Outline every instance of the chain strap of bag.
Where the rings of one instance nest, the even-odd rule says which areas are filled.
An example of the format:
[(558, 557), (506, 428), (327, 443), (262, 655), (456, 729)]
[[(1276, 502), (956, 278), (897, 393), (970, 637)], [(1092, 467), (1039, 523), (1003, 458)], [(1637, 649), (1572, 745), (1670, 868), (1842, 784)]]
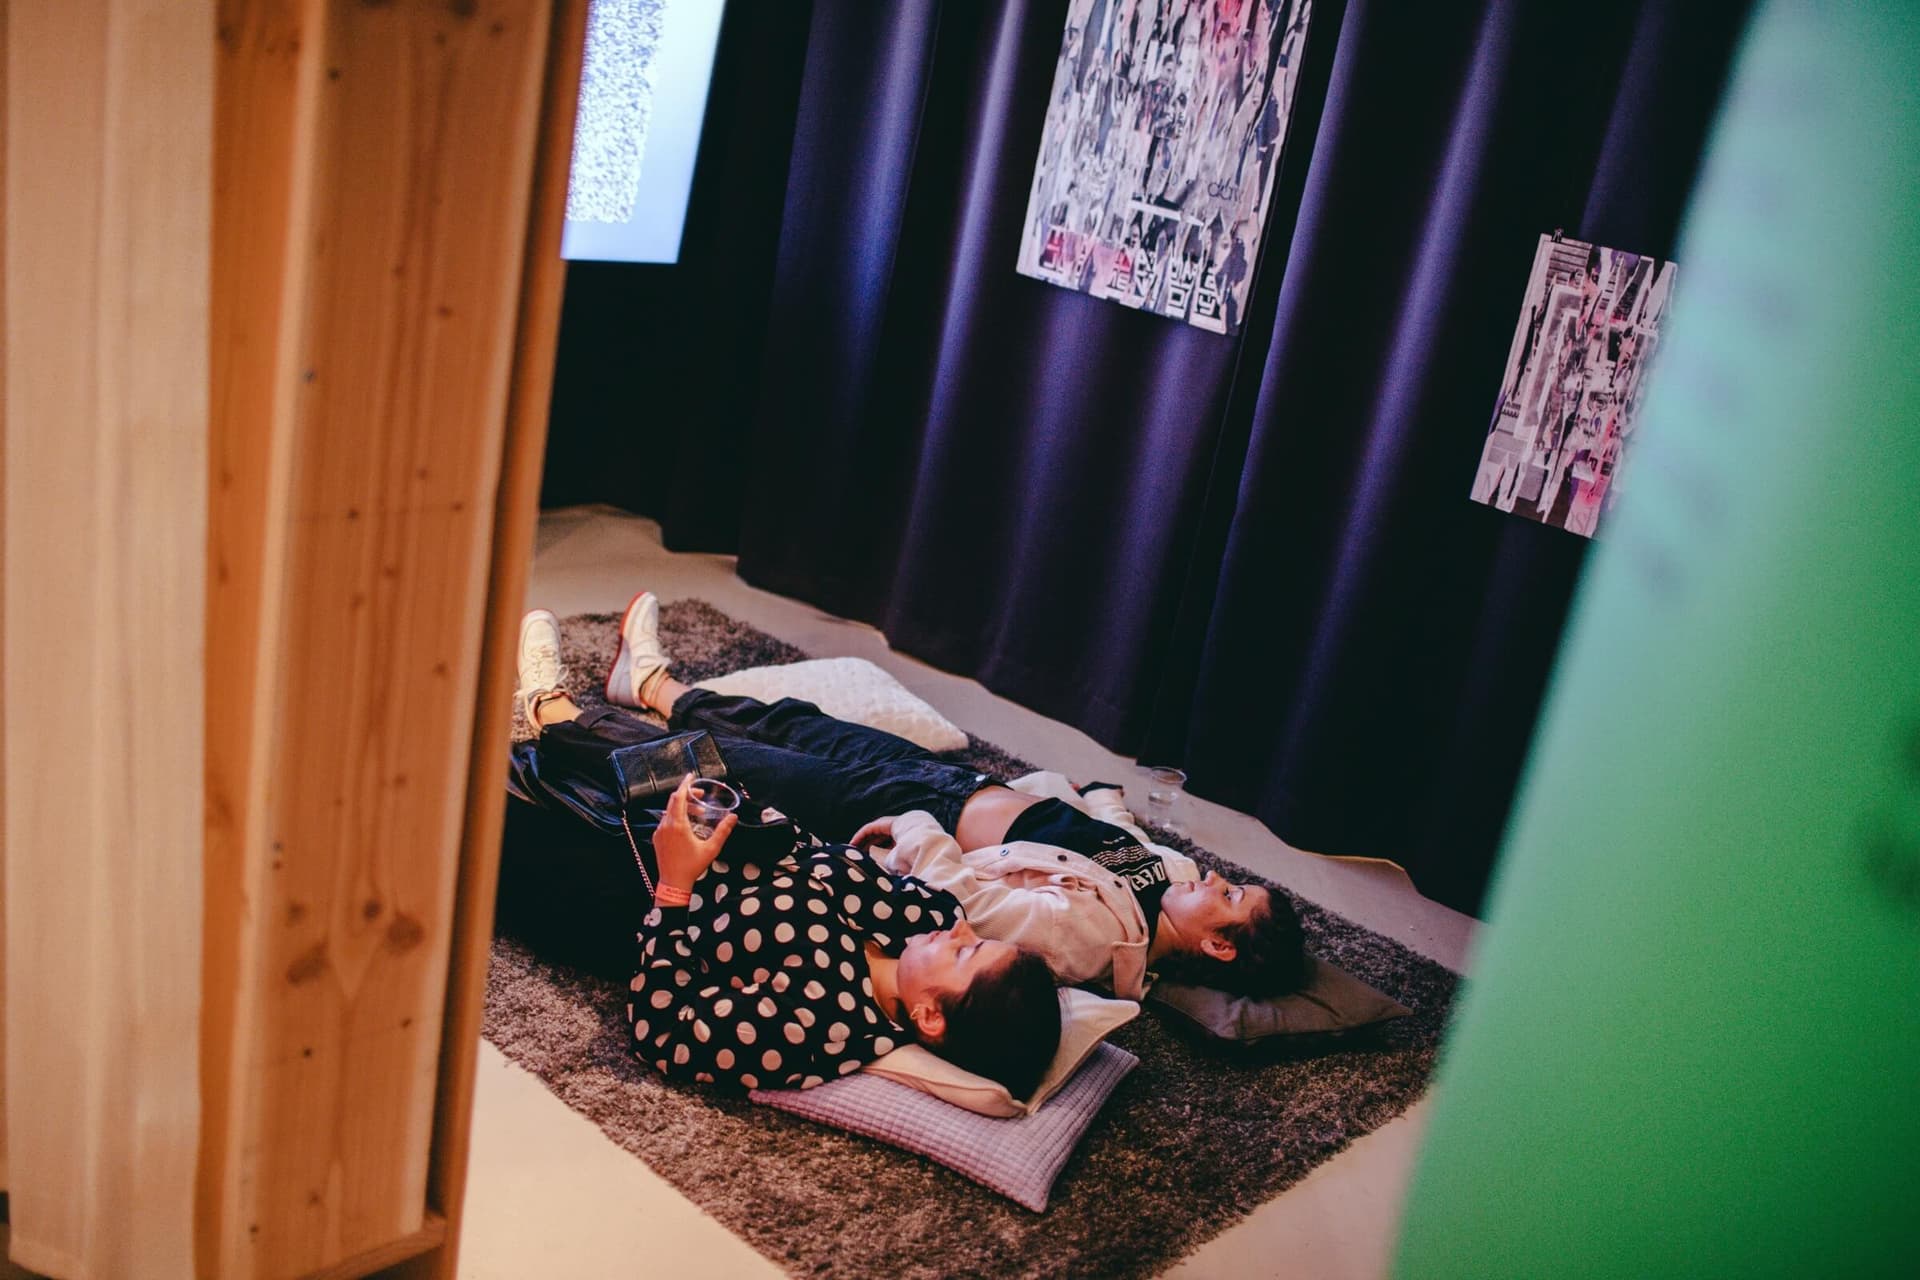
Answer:
[[(635, 861), (646, 887), (650, 903), (657, 899), (657, 890), (632, 831), (623, 799), (620, 810), (620, 820)], [(618, 756), (611, 756), (610, 761), (619, 783), (622, 797), (627, 793), (628, 785), (625, 773), (620, 764)]]

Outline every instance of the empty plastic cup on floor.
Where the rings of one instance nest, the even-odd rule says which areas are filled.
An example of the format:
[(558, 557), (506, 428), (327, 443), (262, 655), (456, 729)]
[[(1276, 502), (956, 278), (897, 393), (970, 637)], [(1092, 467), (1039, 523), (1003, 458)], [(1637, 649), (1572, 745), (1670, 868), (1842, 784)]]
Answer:
[(1148, 819), (1171, 832), (1180, 830), (1176, 818), (1176, 807), (1188, 776), (1181, 769), (1169, 767), (1150, 767), (1145, 770), (1148, 780)]

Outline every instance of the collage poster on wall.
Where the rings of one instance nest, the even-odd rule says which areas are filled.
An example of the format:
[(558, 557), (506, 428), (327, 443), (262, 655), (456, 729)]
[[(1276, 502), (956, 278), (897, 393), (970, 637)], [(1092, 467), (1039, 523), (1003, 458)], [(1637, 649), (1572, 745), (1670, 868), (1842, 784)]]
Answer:
[(1223, 334), (1237, 332), (1242, 322), (1275, 178), (1292, 111), (1312, 0), (1071, 0), (1028, 204), (1017, 266), (1019, 273)]
[(1674, 263), (1545, 234), (1540, 239), (1471, 494), (1472, 500), (1589, 538), (1618, 499), (1624, 455), (1629, 450), (1649, 365), (1655, 355), (1676, 272)]

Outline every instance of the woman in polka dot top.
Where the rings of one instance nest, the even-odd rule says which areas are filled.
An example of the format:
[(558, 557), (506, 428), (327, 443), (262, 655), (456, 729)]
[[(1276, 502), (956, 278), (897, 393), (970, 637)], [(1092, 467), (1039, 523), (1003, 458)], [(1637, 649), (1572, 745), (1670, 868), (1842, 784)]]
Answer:
[(1037, 955), (1007, 943), (980, 940), (967, 925), (953, 896), (878, 867), (857, 849), (801, 842), (772, 865), (736, 864), (718, 857), (733, 826), (729, 817), (705, 840), (694, 833), (686, 817), (688, 779), (672, 796), (653, 842), (661, 873), (656, 904), (640, 928), (641, 961), (631, 984), (629, 1011), (636, 1053), (666, 1075), (752, 1088), (811, 1087), (859, 1068), (903, 1044), (916, 1041), (968, 1069), (999, 1080), (1017, 1097), (1030, 1094), (1058, 1046), (1058, 1008), (1052, 976)]
[(632, 800), (617, 759), (621, 749), (660, 736), (660, 729), (617, 707), (586, 713), (564, 693), (558, 622), (548, 610), (534, 610), (521, 622), (519, 700), (542, 745), (535, 755), (560, 754), (545, 764), (586, 782), (571, 789), (568, 807), (589, 821), (625, 833), (651, 900), (638, 932), (641, 953), (628, 1004), (635, 1052), (668, 1076), (741, 1087), (811, 1087), (846, 1074), (912, 1041), (1024, 1098), (1036, 1087), (1058, 1046), (1060, 1023), (1054, 977), (1039, 954), (1003, 941), (983, 941), (973, 933), (953, 895), (877, 866), (856, 848), (823, 845), (797, 830), (791, 847), (719, 858), (737, 822), (730, 814), (706, 838), (696, 835), (686, 816), (690, 775), (673, 793), (650, 840), (658, 874), (649, 876), (639, 842), (626, 807)]

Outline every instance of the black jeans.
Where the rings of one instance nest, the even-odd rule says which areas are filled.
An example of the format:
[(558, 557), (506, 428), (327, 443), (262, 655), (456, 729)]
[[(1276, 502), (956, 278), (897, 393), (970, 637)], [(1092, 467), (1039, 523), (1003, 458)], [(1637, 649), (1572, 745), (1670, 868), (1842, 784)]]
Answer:
[(940, 759), (915, 744), (887, 732), (829, 717), (812, 703), (786, 698), (771, 704), (694, 689), (677, 699), (668, 722), (672, 732), (706, 728), (713, 736), (732, 776), (757, 798), (785, 810), (800, 827), (834, 843), (848, 840), (862, 825), (875, 818), (921, 808), (951, 832), (968, 797), (997, 780), (984, 773)]
[(922, 808), (951, 832), (968, 797), (995, 780), (988, 775), (940, 759), (904, 738), (828, 716), (813, 704), (786, 698), (771, 704), (694, 689), (677, 700), (665, 730), (628, 711), (604, 706), (546, 728), (536, 743), (516, 746), (515, 782), (527, 777), (529, 783), (509, 786), (525, 798), (549, 804), (556, 799), (605, 831), (618, 831), (619, 814), (606, 803), (619, 787), (609, 756), (617, 748), (688, 730), (705, 729), (712, 735), (728, 767), (729, 777), (760, 802), (780, 808), (802, 829), (830, 842), (844, 842), (871, 819)]

